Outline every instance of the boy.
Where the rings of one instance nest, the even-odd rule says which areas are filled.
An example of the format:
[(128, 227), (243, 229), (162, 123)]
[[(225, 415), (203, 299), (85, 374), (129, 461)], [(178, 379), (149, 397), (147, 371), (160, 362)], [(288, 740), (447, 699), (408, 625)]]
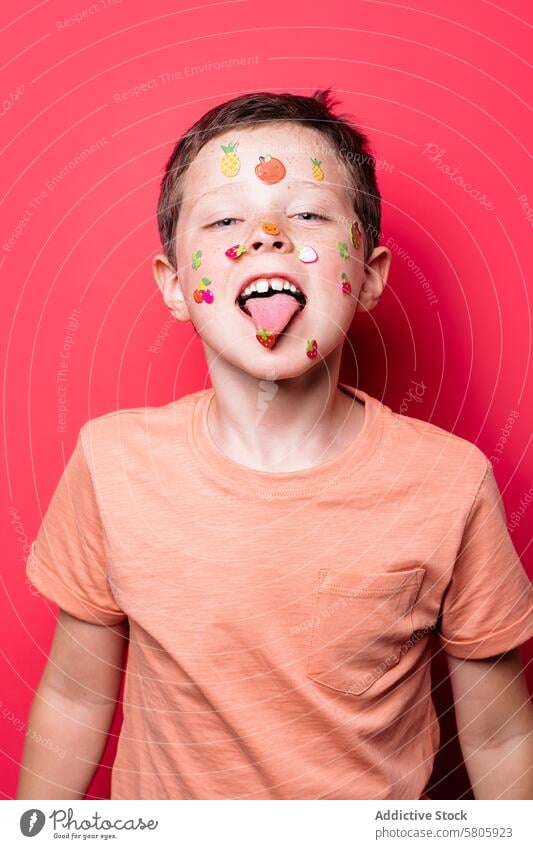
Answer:
[(31, 714), (30, 725), (68, 750), (61, 762), (27, 741), (18, 798), (82, 798), (102, 753), (117, 698), (124, 645), (129, 637), (123, 723), (112, 775), (112, 799), (418, 799), (425, 789), (439, 743), (439, 726), (431, 698), (430, 636), (447, 652), (463, 753), (476, 798), (532, 798), (532, 717), (517, 647), (533, 634), (532, 589), (508, 534), (499, 493), (488, 458), (472, 443), (412, 417), (400, 416), (361, 389), (337, 383), (343, 343), (356, 310), (369, 311), (377, 304), (387, 281), (391, 252), (380, 244), (380, 197), (366, 139), (344, 116), (334, 114), (329, 90), (310, 97), (265, 93), (246, 94), (212, 109), (179, 141), (167, 165), (157, 214), (164, 251), (152, 260), (156, 281), (174, 318), (192, 322), (203, 343), (212, 386), (158, 408), (124, 409), (86, 422), (32, 547), (27, 576), (60, 610), (57, 633)]

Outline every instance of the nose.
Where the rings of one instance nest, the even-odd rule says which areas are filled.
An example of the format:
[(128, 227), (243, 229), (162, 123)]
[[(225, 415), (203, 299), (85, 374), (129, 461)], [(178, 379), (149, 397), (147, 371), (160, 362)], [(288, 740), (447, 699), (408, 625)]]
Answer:
[(292, 246), (290, 241), (288, 240), (279, 227), (277, 227), (279, 232), (275, 234), (271, 234), (265, 231), (263, 227), (264, 221), (262, 220), (257, 226), (255, 231), (252, 235), (249, 249), (251, 253), (267, 252), (272, 251), (280, 253), (286, 253), (290, 251)]

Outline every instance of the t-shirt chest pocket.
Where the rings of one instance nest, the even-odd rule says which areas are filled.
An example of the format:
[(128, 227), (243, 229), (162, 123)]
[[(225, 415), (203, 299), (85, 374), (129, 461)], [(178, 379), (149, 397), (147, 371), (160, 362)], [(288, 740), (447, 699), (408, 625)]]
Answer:
[(418, 568), (390, 573), (375, 573), (364, 576), (331, 569), (320, 569), (311, 636), (306, 662), (306, 675), (318, 683), (349, 694), (361, 694), (388, 670), (399, 662), (402, 652), (402, 645), (413, 632), (412, 610), (426, 569)]

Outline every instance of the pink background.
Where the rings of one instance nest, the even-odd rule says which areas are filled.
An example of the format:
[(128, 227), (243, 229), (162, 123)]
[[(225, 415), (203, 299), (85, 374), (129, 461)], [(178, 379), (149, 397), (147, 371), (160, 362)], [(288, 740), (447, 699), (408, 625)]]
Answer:
[[(528, 4), (507, 0), (505, 12), (489, 2), (411, 1), (408, 8), (395, 2), (330, 0), (327, 4), (234, 2), (204, 3), (67, 0), (33, 5), (26, 0), (4, 10), (0, 43), (4, 62), (1, 126), (3, 219), (0, 258), (5, 306), (1, 309), (5, 444), (7, 464), (5, 557), (3, 570), (0, 732), (2, 796), (13, 799), (30, 702), (43, 670), (57, 610), (31, 592), (24, 574), (26, 554), (83, 422), (117, 408), (164, 404), (207, 384), (203, 352), (190, 327), (170, 322), (151, 273), (150, 258), (159, 248), (155, 212), (161, 171), (177, 137), (210, 107), (245, 91), (266, 90), (306, 94), (330, 84), (375, 143), (383, 201), (383, 240), (396, 242), (391, 280), (376, 312), (356, 320), (350, 336), (358, 364), (347, 358), (341, 376), (398, 410), (414, 381), (425, 384), (422, 401), (407, 400), (404, 411), (473, 441), (490, 457), (500, 445), (495, 471), (510, 522), (514, 510), (521, 516), (511, 536), (529, 574), (533, 573), (533, 548), (527, 549), (533, 509), (527, 494), (533, 480), (531, 326), (528, 284), (533, 275), (527, 202), (533, 208), (533, 188), (527, 186), (529, 126), (527, 65), (530, 43)], [(457, 798), (469, 788), (448, 712), (443, 720), (443, 741), (429, 793), (436, 798)], [(68, 318), (80, 309), (64, 383), (57, 383)], [(109, 788), (109, 767), (116, 741), (113, 737), (90, 793), (105, 798)], [(58, 432), (58, 387), (65, 389), (66, 431)], [(446, 712), (450, 694), (446, 680), (435, 695), (440, 708)], [(435, 663), (436, 682), (445, 678), (442, 656)], [(169, 333), (156, 353), (150, 350), (161, 331)], [(472, 196), (456, 182), (458, 174), (471, 186)], [(439, 153), (433, 160), (423, 151), (431, 143)], [(67, 28), (65, 18), (83, 16)]]

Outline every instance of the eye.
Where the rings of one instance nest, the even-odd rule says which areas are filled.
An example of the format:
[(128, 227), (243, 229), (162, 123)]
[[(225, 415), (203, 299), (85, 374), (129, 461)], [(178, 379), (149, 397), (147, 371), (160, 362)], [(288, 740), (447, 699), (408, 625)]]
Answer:
[(312, 216), (313, 218), (308, 217), (303, 220), (305, 220), (309, 221), (310, 220), (330, 220), (326, 218), (326, 217), (316, 213), (308, 212), (304, 212), (300, 213), (297, 213), (295, 217), (302, 216)]
[(228, 226), (228, 223), (237, 221), (237, 219), (228, 217), (219, 220), (215, 222), (210, 225), (209, 226), (213, 228), (216, 228), (223, 229), (218, 226), (221, 225)]

